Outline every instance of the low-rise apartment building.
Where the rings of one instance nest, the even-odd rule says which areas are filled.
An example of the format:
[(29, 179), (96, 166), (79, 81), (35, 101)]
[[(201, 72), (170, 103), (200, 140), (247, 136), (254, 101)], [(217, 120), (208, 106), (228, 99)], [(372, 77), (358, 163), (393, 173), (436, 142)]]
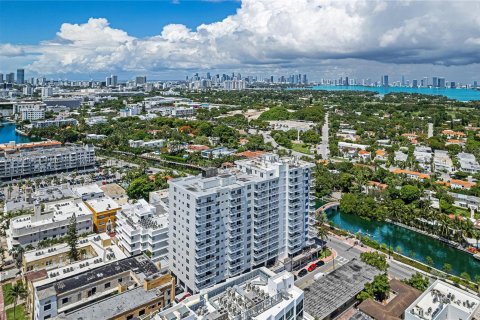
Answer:
[(465, 172), (473, 174), (478, 173), (480, 172), (480, 165), (477, 161), (474, 154), (468, 153), (462, 153), (464, 152), (457, 154), (457, 158), (459, 163), (459, 170)]
[[(175, 292), (175, 279), (163, 271), (161, 271), (147, 256), (141, 255), (118, 260), (92, 268), (84, 267), (85, 271), (71, 275), (68, 270), (64, 276), (54, 280), (48, 279), (39, 280), (33, 283), (33, 320), (51, 319), (63, 314), (66, 319), (77, 319), (69, 315), (84, 311), (91, 316), (91, 312), (84, 310), (90, 306), (100, 314), (104, 311), (98, 309), (96, 303), (102, 299), (109, 297), (119, 297), (124, 293), (139, 287), (147, 291), (154, 289), (160, 299), (154, 299), (150, 300), (151, 296), (144, 301), (135, 301), (142, 302), (135, 306), (131, 306), (133, 310), (123, 309), (121, 305), (110, 305), (109, 308), (118, 308), (126, 312), (138, 312), (137, 308), (144, 304), (161, 303), (156, 307), (162, 307), (169, 303)], [(129, 303), (128, 299), (133, 299), (131, 294), (124, 296), (123, 303)], [(89, 317), (83, 319), (110, 319), (110, 317)], [(161, 285), (161, 290), (156, 291), (155, 284)], [(133, 291), (140, 297), (143, 292)], [(128, 315), (124, 319), (132, 319)], [(169, 282), (168, 286), (162, 285)]]
[(29, 126), (32, 128), (44, 128), (52, 126), (60, 127), (69, 126), (74, 126), (78, 125), (78, 121), (75, 119), (71, 118), (68, 118), (64, 119), (58, 119), (50, 120), (36, 121), (32, 122)]
[(107, 232), (114, 232), (116, 225), (116, 214), (120, 207), (117, 202), (112, 199), (108, 197), (102, 197), (100, 198), (93, 198), (85, 201), (86, 206), (88, 207), (93, 215), (93, 221), (94, 231), (98, 233)]
[(95, 163), (95, 154), (94, 147), (90, 145), (78, 146), (79, 145), (60, 146), (58, 141), (22, 144), (0, 145), (0, 180), (5, 180), (57, 172), (73, 170), (82, 170), (94, 168)]
[(33, 214), (16, 217), (11, 219), (9, 227), (7, 231), (7, 245), (9, 249), (18, 246), (36, 245), (43, 240), (62, 237), (66, 235), (68, 231), (68, 226), (73, 215), (75, 214), (77, 223), (77, 231), (79, 234), (93, 232), (93, 221), (92, 214), (85, 204), (80, 200), (69, 199), (41, 204), (37, 200), (34, 206)]
[(142, 253), (146, 253), (153, 261), (158, 261), (167, 257), (168, 253), (168, 235), (169, 231), (168, 216), (168, 212), (154, 206), (143, 199), (141, 199), (134, 203), (127, 203), (117, 212), (116, 227), (116, 236), (119, 246), (131, 255)]
[(220, 319), (243, 319), (258, 320), (281, 319), (291, 320), (296, 319), (303, 319), (304, 309), (304, 292), (294, 284), (294, 276), (286, 271), (277, 274), (263, 267), (231, 279), (226, 282), (201, 291), (198, 295), (187, 298), (179, 304), (162, 311), (155, 315), (154, 320), (169, 320), (176, 319), (197, 320)]
[(454, 319), (475, 319), (479, 311), (480, 301), (479, 297), (440, 280), (436, 280), (427, 290), (408, 307), (406, 308), (404, 318), (406, 320), (422, 320), (427, 319), (431, 320)]
[(151, 140), (147, 141), (141, 140), (129, 140), (128, 142), (130, 147), (135, 148), (160, 148), (164, 146), (166, 142), (164, 139), (160, 139), (156, 140)]
[(433, 163), (433, 170), (438, 173), (452, 173), (455, 171), (452, 160), (451, 159), (448, 153), (448, 151), (442, 150), (435, 150), (434, 154)]
[(454, 201), (454, 205), (463, 208), (470, 210), (474, 210), (478, 212), (480, 212), (480, 197), (476, 197), (474, 196), (457, 193), (449, 192), (448, 194), (453, 197)]

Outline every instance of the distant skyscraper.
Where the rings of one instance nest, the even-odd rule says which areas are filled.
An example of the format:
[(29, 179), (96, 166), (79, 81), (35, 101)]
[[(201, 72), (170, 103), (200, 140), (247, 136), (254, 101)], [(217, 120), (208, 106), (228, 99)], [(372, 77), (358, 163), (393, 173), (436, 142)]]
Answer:
[(274, 76), (272, 76), (274, 75), (270, 76), (270, 83), (273, 83), (274, 81)]
[(4, 77), (3, 73), (0, 73), (0, 83), (3, 83), (4, 81)]
[(382, 80), (382, 84), (383, 86), (388, 87), (389, 85), (389, 77), (388, 75), (384, 75)]
[(412, 79), (412, 87), (414, 88), (418, 88), (418, 82), (415, 78), (413, 81)]
[(9, 83), (14, 83), (15, 79), (14, 80), (15, 74), (13, 72), (11, 73), (6, 74), (6, 82)]
[(112, 78), (110, 77), (106, 77), (105, 85), (108, 87), (112, 85)]
[(402, 75), (401, 86), (404, 87), (405, 85), (405, 76)]
[(19, 84), (23, 84), (25, 82), (24, 79), (24, 69), (17, 69), (17, 83)]
[[(147, 82), (146, 77), (147, 76), (137, 76), (136, 79), (136, 85), (142, 85), (146, 83)], [(198, 74), (195, 75), (195, 80), (198, 80)]]
[(423, 85), (421, 85), (427, 87), (429, 85), (428, 78), (429, 77), (424, 77), (422, 83), (423, 81)]
[(307, 84), (308, 83), (307, 79), (307, 75), (305, 73), (303, 76), (303, 84)]
[(473, 87), (476, 88), (478, 87), (478, 82), (476, 81), (473, 82)]
[(112, 81), (112, 86), (117, 86), (118, 82), (118, 77), (116, 75), (112, 75), (111, 77)]
[(433, 77), (432, 80), (432, 87), (438, 87), (438, 77)]
[(438, 87), (441, 88), (445, 88), (446, 86), (445, 78), (438, 78)]
[(344, 85), (347, 86), (349, 86), (349, 77), (345, 77)]
[(450, 81), (450, 88), (454, 88), (452, 89), (456, 88), (456, 83), (452, 81), (451, 83)]

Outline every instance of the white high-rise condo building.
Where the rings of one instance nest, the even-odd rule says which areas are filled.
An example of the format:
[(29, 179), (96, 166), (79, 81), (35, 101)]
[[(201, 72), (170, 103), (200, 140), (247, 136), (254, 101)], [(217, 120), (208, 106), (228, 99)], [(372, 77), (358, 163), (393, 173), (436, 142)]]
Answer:
[(215, 169), (205, 170), (201, 176), (176, 179), (170, 181), (169, 197), (169, 222), (170, 226), (169, 243), (169, 261), (172, 272), (176, 275), (181, 285), (191, 292), (195, 292), (258, 266), (272, 265), (280, 259), (295, 256), (302, 253), (304, 249), (313, 245), (313, 240), (308, 237), (309, 212), (314, 210), (310, 190), (313, 164), (293, 158), (280, 158), (276, 155), (269, 154), (261, 157), (236, 162), (236, 168), (220, 172)]

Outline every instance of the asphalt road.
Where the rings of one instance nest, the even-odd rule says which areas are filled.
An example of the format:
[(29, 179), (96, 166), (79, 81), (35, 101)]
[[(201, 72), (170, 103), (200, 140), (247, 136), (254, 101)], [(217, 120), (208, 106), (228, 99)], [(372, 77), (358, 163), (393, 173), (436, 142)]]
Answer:
[(322, 127), (322, 138), (321, 143), (319, 146), (319, 154), (321, 155), (322, 159), (326, 159), (325, 160), (329, 158), (329, 114), (327, 113), (326, 112), (324, 125)]
[[(333, 270), (355, 258), (360, 259), (360, 253), (363, 252), (361, 247), (352, 245), (334, 237), (329, 237), (327, 244), (327, 246), (334, 249), (337, 253), (337, 257), (323, 266), (298, 279), (295, 283), (297, 286), (303, 289), (313, 283), (315, 274), (321, 272), (326, 274), (333, 271)], [(389, 260), (389, 266), (388, 273), (391, 278), (402, 279), (409, 278), (416, 271), (393, 260)]]

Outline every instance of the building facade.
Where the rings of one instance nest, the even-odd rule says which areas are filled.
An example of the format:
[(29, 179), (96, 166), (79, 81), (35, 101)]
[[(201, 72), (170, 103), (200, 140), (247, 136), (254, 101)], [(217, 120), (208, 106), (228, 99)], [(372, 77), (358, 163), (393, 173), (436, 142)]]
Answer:
[(60, 146), (59, 144), (52, 145), (48, 143), (38, 144), (19, 144), (0, 149), (0, 180), (4, 180), (18, 178), (22, 178), (35, 175), (72, 170), (77, 170), (93, 168), (95, 164), (95, 154), (94, 147), (90, 145), (77, 146), (79, 145)]
[(218, 173), (213, 170), (207, 171), (201, 176), (177, 179), (170, 181), (169, 197), (169, 217), (170, 231), (169, 260), (171, 269), (185, 288), (191, 292), (195, 292), (258, 266), (270, 265), (281, 259), (295, 256), (313, 244), (308, 234), (309, 214), (313, 209), (312, 197), (310, 193), (310, 184), (313, 164), (290, 158), (280, 158), (272, 153), (260, 157), (236, 162), (237, 169)]
[(32, 215), (24, 215), (11, 219), (9, 227), (7, 231), (7, 245), (9, 249), (18, 246), (36, 245), (43, 240), (59, 238), (65, 236), (68, 231), (68, 226), (74, 213), (77, 221), (76, 227), (78, 234), (93, 232), (92, 214), (82, 201), (69, 199), (65, 200), (47, 203), (41, 205), (37, 200)]
[(116, 235), (119, 246), (127, 252), (132, 255), (138, 254), (143, 252), (150, 256), (153, 261), (158, 261), (168, 256), (168, 215), (166, 211), (158, 209), (141, 198), (135, 203), (129, 203), (123, 206), (121, 210), (117, 212), (116, 227)]

